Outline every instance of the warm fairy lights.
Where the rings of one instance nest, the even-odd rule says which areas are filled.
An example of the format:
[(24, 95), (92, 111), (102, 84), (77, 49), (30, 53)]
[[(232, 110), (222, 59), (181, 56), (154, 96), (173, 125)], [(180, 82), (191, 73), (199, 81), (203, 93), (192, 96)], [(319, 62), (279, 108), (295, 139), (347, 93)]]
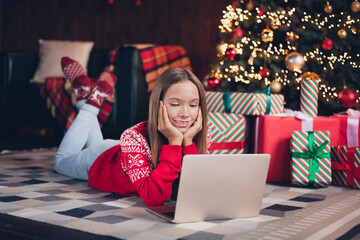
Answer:
[[(349, 15), (347, 15), (346, 18), (342, 17), (346, 14), (343, 12), (340, 13), (341, 17), (340, 19), (338, 15), (332, 14), (324, 17), (323, 18), (321, 14), (317, 14), (314, 16), (308, 15), (305, 11), (305, 15), (302, 19), (302, 21), (316, 25), (320, 30), (324, 27), (326, 27), (330, 30), (335, 28), (338, 29), (342, 28), (343, 29), (349, 29), (353, 34), (357, 34), (356, 27), (354, 27), (355, 25), (360, 23), (360, 19), (354, 19)], [(331, 22), (335, 22), (337, 23), (327, 24), (331, 21)]]
[[(279, 61), (291, 52), (298, 51), (294, 43), (300, 38), (296, 33), (289, 29), (297, 29), (292, 25), (291, 16), (295, 13), (296, 9), (271, 11), (264, 11), (259, 8), (255, 8), (257, 13), (254, 17), (249, 10), (238, 7), (236, 9), (230, 4), (223, 13), (223, 18), (219, 27), (221, 33), (231, 33), (234, 28), (244, 29), (243, 25), (247, 23), (251, 18), (255, 18), (256, 24), (266, 25), (271, 31), (276, 32), (279, 27), (285, 27), (290, 30), (286, 34), (286, 41), (277, 45), (271, 40), (267, 42), (259, 36), (257, 36), (248, 31), (246, 34), (232, 43), (221, 43), (218, 49), (218, 56), (221, 60), (220, 65), (216, 70), (212, 70), (212, 74), (228, 81), (233, 81), (248, 84), (254, 80), (259, 80), (263, 79), (254, 67), (254, 60), (258, 58), (263, 60), (265, 67), (267, 59), (274, 61)], [(301, 19), (302, 25), (296, 26), (306, 30), (308, 25), (313, 24), (321, 31), (342, 29), (346, 30), (347, 34), (358, 34), (359, 19), (355, 19), (341, 11), (340, 16), (335, 14), (322, 14), (310, 15), (305, 12)], [(333, 70), (335, 65), (349, 65), (354, 69), (359, 69), (358, 54), (354, 60), (349, 53), (345, 52), (339, 55), (331, 54), (325, 54), (322, 49), (316, 48), (303, 54), (305, 65), (307, 61), (315, 61), (323, 66), (324, 71)], [(266, 79), (265, 84), (268, 85), (273, 80), (280, 82), (283, 86), (296, 83), (296, 89), (300, 89), (299, 84), (302, 80), (300, 76), (303, 73), (299, 70), (294, 72), (287, 69), (277, 69), (277, 72), (273, 70), (272, 79)], [(320, 95), (328, 101), (337, 97), (338, 88), (328, 86), (322, 81), (319, 85)], [(229, 48), (233, 48), (236, 52), (244, 61), (232, 61), (228, 67), (228, 61), (224, 60), (225, 51)], [(252, 51), (249, 59), (243, 59), (246, 48)], [(225, 73), (222, 74), (220, 68), (225, 67)], [(275, 25), (269, 26), (270, 22)], [(288, 1), (284, 0), (285, 4)]]

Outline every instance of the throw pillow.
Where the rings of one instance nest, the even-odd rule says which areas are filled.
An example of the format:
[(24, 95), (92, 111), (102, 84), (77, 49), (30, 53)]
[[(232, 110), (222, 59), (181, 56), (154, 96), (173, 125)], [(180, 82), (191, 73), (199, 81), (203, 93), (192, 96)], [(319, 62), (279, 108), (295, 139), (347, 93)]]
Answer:
[(61, 67), (61, 59), (63, 56), (67, 56), (79, 62), (86, 70), (91, 50), (94, 46), (94, 42), (86, 41), (70, 41), (48, 40), (39, 39), (39, 60), (38, 64), (37, 69), (31, 82), (35, 82), (39, 83), (43, 82), (46, 78), (51, 77), (64, 77)]

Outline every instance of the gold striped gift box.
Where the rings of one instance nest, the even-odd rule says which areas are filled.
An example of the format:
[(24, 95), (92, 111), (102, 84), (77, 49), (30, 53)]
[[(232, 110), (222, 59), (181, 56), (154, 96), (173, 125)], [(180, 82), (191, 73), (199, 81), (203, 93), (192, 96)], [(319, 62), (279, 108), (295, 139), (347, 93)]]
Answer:
[(360, 189), (360, 147), (337, 146), (333, 146), (331, 150), (332, 171), (333, 183), (335, 185), (342, 186), (346, 186), (354, 188)]
[(209, 126), (211, 130), (212, 142), (209, 150), (210, 154), (239, 154), (244, 153), (246, 147), (245, 138), (245, 117), (239, 114), (235, 114), (231, 113), (229, 114), (225, 113), (210, 112), (208, 115)]
[(206, 91), (206, 97), (207, 105), (209, 112), (220, 112), (235, 113), (245, 115), (261, 115), (282, 113), (284, 108), (284, 96), (280, 94), (274, 94), (268, 95), (264, 93), (248, 93), (234, 92), (230, 93), (218, 92)]
[(291, 184), (299, 186), (322, 187), (328, 186), (332, 180), (331, 172), (330, 149), (330, 131), (294, 131), (291, 135), (291, 171), (292, 179)]

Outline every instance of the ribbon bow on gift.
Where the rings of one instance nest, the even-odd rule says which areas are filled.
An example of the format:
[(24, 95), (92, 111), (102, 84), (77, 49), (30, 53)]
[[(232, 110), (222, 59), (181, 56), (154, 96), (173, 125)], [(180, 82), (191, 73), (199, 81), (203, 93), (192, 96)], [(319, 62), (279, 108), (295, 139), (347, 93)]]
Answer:
[(355, 148), (354, 148), (351, 147), (347, 149), (347, 162), (345, 162), (342, 164), (338, 162), (332, 161), (332, 170), (348, 171), (347, 172), (347, 176), (346, 180), (347, 186), (353, 187), (355, 186), (354, 181), (356, 178), (360, 183), (360, 167), (357, 168), (356, 169), (354, 164), (355, 160)]
[(301, 120), (301, 130), (304, 131), (312, 131), (313, 129), (313, 117), (311, 117), (308, 115), (300, 111), (295, 111), (291, 109), (285, 108), (284, 107), (283, 113), (273, 114), (273, 116), (290, 117), (295, 117), (300, 120)]
[(319, 146), (318, 148), (314, 142), (314, 132), (309, 130), (308, 135), (308, 143), (309, 147), (307, 152), (292, 152), (292, 157), (297, 158), (309, 159), (309, 186), (313, 186), (315, 182), (315, 173), (318, 172), (319, 167), (319, 163), (318, 158), (330, 158), (330, 152), (324, 153), (323, 154), (323, 150), (327, 147), (326, 146), (329, 142), (330, 141), (326, 141)]
[[(270, 87), (268, 87), (260, 91), (252, 92), (255, 93), (263, 93), (267, 95), (266, 102), (266, 109), (265, 114), (269, 114), (271, 110), (271, 91)], [(226, 113), (231, 113), (231, 94), (230, 92), (226, 92), (223, 94), (223, 98), (224, 108)]]

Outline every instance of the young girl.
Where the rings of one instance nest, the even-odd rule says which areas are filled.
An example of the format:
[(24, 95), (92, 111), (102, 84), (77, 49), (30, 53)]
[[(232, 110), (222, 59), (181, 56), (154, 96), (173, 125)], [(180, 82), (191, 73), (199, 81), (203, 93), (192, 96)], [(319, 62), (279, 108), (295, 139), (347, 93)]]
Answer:
[(206, 153), (210, 143), (210, 136), (207, 125), (207, 112), (204, 89), (201, 83), (194, 74), (187, 70), (178, 68), (171, 68), (162, 73), (157, 80), (153, 89), (149, 104), (149, 119), (128, 129), (122, 133), (120, 140), (103, 140), (97, 117), (102, 101), (112, 92), (117, 78), (109, 72), (102, 73), (95, 87), (90, 93), (90, 81), (80, 64), (69, 58), (64, 57), (61, 62), (64, 73), (71, 83), (77, 98), (78, 115), (64, 137), (54, 158), (54, 168), (57, 172), (67, 176), (88, 181), (88, 185), (99, 190), (116, 193), (123, 195), (139, 195), (148, 206), (163, 205), (172, 194), (172, 185), (179, 176), (182, 157), (187, 154), (193, 154)]

